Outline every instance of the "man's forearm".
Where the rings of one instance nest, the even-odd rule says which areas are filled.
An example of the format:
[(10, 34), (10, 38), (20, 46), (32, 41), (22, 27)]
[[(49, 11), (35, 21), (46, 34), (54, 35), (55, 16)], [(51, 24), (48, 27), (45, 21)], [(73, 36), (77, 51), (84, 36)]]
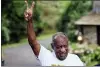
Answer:
[(40, 47), (39, 43), (37, 42), (35, 33), (32, 22), (32, 16), (34, 15), (32, 15), (34, 4), (34, 2), (33, 2), (31, 7), (29, 9), (28, 4), (28, 2), (26, 0), (25, 2), (27, 5), (27, 9), (24, 13), (25, 20), (28, 21), (27, 24), (27, 29), (28, 41), (35, 55), (38, 56), (39, 55)]
[(31, 45), (32, 43), (32, 42), (36, 41), (36, 37), (33, 26), (32, 21), (31, 19), (29, 22), (28, 20), (27, 28), (28, 40)]
[(39, 55), (40, 47), (39, 43), (37, 42), (35, 32), (33, 27), (32, 20), (30, 21), (28, 21), (27, 28), (28, 40), (31, 47), (35, 55), (38, 56)]

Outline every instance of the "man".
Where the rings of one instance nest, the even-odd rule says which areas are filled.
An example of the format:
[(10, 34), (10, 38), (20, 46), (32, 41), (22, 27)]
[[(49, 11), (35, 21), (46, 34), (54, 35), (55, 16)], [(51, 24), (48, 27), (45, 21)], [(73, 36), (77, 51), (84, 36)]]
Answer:
[(54, 51), (52, 52), (51, 52), (44, 47), (40, 44), (38, 42), (36, 38), (36, 37), (32, 23), (32, 11), (34, 6), (34, 2), (33, 2), (31, 7), (29, 9), (27, 1), (24, 2), (27, 4), (27, 9), (24, 14), (25, 18), (25, 19), (28, 23), (27, 22), (27, 27), (28, 41), (34, 53), (41, 63), (42, 66), (83, 66), (83, 64), (77, 55), (72, 54), (68, 53), (68, 38), (64, 33), (60, 32), (56, 33), (52, 38), (52, 42), (51, 45)]

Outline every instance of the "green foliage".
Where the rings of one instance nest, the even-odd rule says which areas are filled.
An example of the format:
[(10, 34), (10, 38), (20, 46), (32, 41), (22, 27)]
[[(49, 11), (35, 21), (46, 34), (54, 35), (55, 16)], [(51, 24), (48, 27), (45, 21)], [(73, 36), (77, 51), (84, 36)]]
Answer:
[[(7, 1), (8, 0), (2, 0), (2, 19), (1, 17), (2, 23), (2, 44), (8, 43), (19, 42), (21, 39), (22, 38), (26, 36), (26, 30), (27, 24), (26, 26), (27, 23), (24, 19), (24, 12), (26, 8), (26, 5), (24, 1), (11, 0)], [(37, 35), (41, 33), (43, 30), (44, 25), (48, 25), (46, 24), (41, 22), (40, 15), (40, 8), (41, 7), (37, 6), (37, 2), (35, 5), (36, 9), (32, 10), (34, 11), (33, 15), (34, 14), (33, 16), (34, 24), (33, 23), (35, 31)], [(28, 1), (30, 5), (32, 2), (32, 1)]]
[[(80, 17), (81, 13), (82, 12), (86, 12), (82, 10), (84, 9), (82, 8), (85, 8), (87, 12), (88, 7), (87, 9), (88, 4), (90, 6), (89, 4), (85, 2), (83, 6), (86, 6), (81, 8), (80, 6), (81, 4), (77, 8), (77, 10), (75, 6), (77, 1), (73, 2), (73, 3), (70, 1), (38, 1), (40, 2), (36, 1), (35, 5), (34, 14), (33, 12), (34, 28), (37, 35), (38, 35), (44, 31), (45, 30), (49, 30), (57, 28), (55, 26), (55, 25), (57, 21), (59, 21), (58, 25), (57, 27), (59, 31), (67, 32), (69, 37), (75, 39), (72, 37), (75, 37), (74, 32), (76, 27), (71, 25), (74, 25), (74, 20), (78, 19)], [(15, 42), (19, 42), (21, 38), (24, 38), (22, 37), (26, 36), (26, 29), (27, 25), (26, 27), (27, 22), (25, 22), (24, 17), (24, 15), (23, 15), (26, 8), (26, 6), (24, 0), (20, 1), (14, 0), (2, 0), (2, 9), (1, 7), (2, 16), (1, 20), (2, 24), (2, 29), (1, 27), (2, 34), (1, 41), (2, 39), (2, 44), (7, 43)], [(28, 0), (28, 1), (31, 5), (32, 0)], [(59, 18), (60, 20), (58, 20)], [(60, 18), (61, 16), (61, 19)]]
[(42, 33), (43, 29), (43, 23), (41, 22), (40, 15), (40, 6), (37, 6), (37, 1), (34, 3), (36, 3), (35, 6), (36, 8), (34, 10), (34, 15), (33, 16), (34, 22), (33, 26), (34, 24), (34, 28), (37, 36), (38, 35), (41, 33)]
[(1, 32), (2, 36), (1, 34), (2, 42), (6, 42), (4, 43), (9, 42), (10, 38), (9, 36), (10, 34), (10, 30), (8, 28), (9, 24), (9, 20), (6, 19), (5, 21), (6, 15), (4, 15), (3, 17), (2, 15), (2, 20), (0, 21), (4, 22), (0, 25), (2, 25), (1, 28)]
[(86, 63), (87, 66), (93, 66), (99, 64), (100, 64), (100, 47), (99, 47), (92, 52), (94, 53), (83, 54), (81, 58), (82, 61)]
[(67, 34), (68, 35), (70, 40), (72, 41), (76, 41), (76, 39), (75, 32), (77, 27), (75, 26), (74, 22), (82, 16), (88, 13), (90, 10), (92, 6), (91, 7), (92, 2), (91, 4), (92, 1), (71, 1), (70, 5), (68, 7), (65, 12), (61, 17), (61, 18), (58, 22), (56, 26), (58, 31), (61, 31)]
[(72, 51), (73, 53), (78, 55), (82, 61), (83, 62), (84, 62), (86, 66), (94, 66), (98, 64), (100, 64), (100, 46), (99, 46), (96, 44), (91, 44), (85, 45), (87, 44), (81, 44), (70, 42), (71, 45), (70, 46), (72, 47)]
[(40, 12), (40, 16), (41, 22), (46, 23), (47, 23), (50, 28), (51, 29), (55, 29), (56, 27), (55, 26), (56, 22), (60, 19), (60, 17), (63, 13), (64, 11), (65, 13), (65, 10), (68, 6), (70, 2), (71, 1), (39, 1), (38, 3), (37, 1), (37, 6), (39, 6)]
[(21, 39), (25, 34), (26, 36), (26, 31), (25, 33), (26, 29), (26, 23), (24, 21), (24, 17), (23, 13), (25, 8), (24, 5), (25, 4), (21, 2), (20, 4), (20, 1), (11, 0), (7, 1), (8, 0), (2, 0), (2, 19), (1, 17), (2, 27), (1, 29), (2, 33), (2, 44), (14, 42), (19, 42), (20, 41), (20, 37)]

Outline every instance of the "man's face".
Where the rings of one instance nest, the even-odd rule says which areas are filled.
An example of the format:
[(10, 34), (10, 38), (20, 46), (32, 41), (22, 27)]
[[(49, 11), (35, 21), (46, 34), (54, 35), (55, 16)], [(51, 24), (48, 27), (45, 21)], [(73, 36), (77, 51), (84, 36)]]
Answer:
[(67, 57), (68, 53), (68, 39), (65, 37), (57, 37), (54, 42), (54, 49), (56, 56), (59, 60), (63, 60)]

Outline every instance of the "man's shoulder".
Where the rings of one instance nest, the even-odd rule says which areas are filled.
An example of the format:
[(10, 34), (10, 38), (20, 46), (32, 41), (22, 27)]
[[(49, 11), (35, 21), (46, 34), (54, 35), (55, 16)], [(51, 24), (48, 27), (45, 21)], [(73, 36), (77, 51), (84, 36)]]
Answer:
[[(74, 62), (73, 64), (76, 66), (84, 66), (83, 62), (81, 61), (81, 59), (78, 57), (78, 55), (75, 54), (68, 53), (68, 58), (67, 59), (69, 59), (70, 62)], [(75, 61), (75, 62), (74, 61)]]
[(77, 58), (78, 60), (79, 58), (76, 54), (68, 53), (68, 57), (72, 58), (76, 58), (75, 59)]
[(48, 51), (51, 52), (51, 51), (47, 49), (47, 48), (40, 44), (40, 50)]
[(69, 56), (78, 56), (76, 54), (68, 53)]
[(48, 54), (46, 55), (51, 54), (51, 51), (44, 47), (45, 46), (40, 45), (40, 50), (39, 55), (43, 55)]

